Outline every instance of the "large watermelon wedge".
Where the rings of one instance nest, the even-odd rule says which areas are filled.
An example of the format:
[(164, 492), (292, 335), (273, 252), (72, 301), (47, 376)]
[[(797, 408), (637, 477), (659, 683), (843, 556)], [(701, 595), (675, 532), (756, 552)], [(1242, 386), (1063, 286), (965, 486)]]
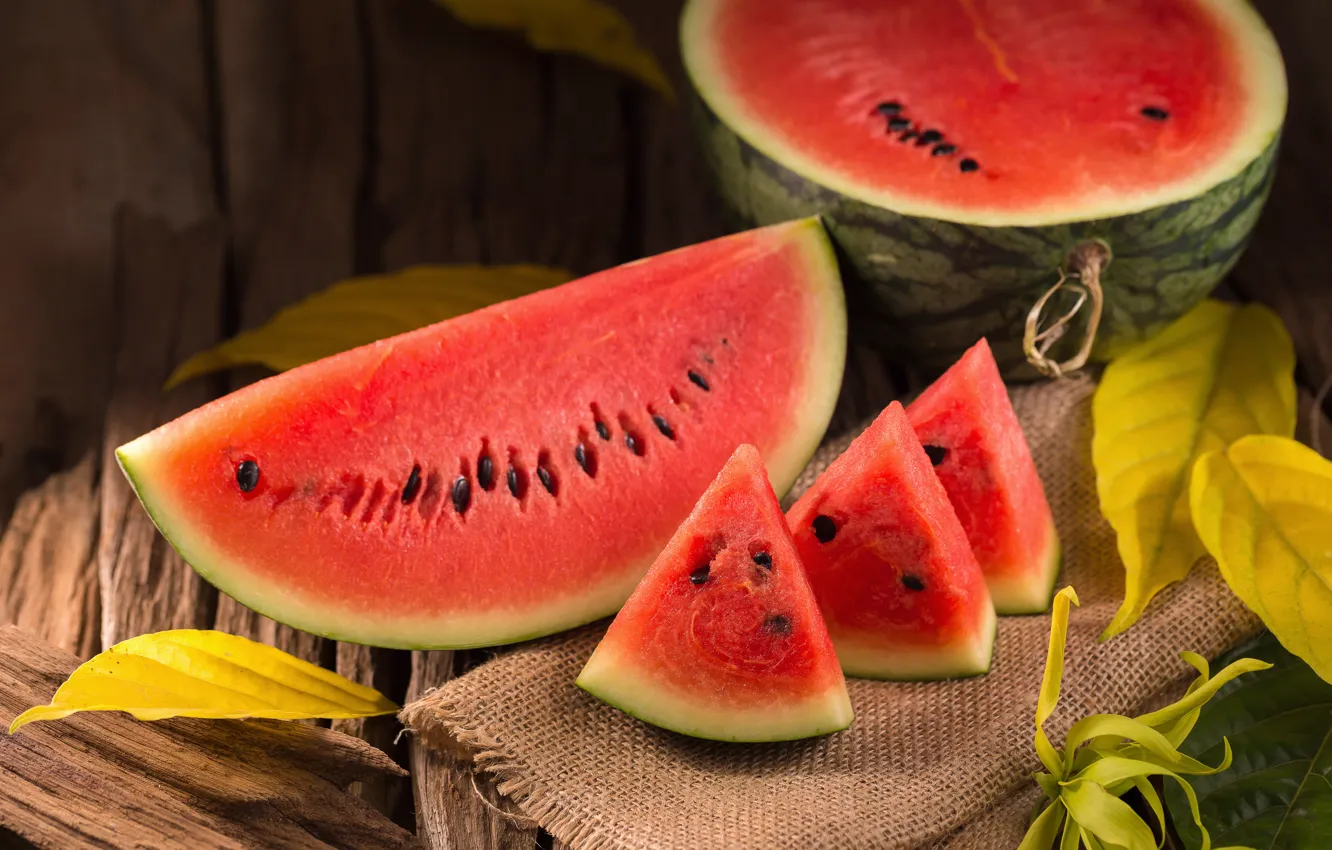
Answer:
[(840, 383), (845, 351), (845, 313), (836, 265), (821, 225), (806, 219), (663, 254), (341, 354), (254, 384), (180, 418), (118, 449), (120, 463), (161, 532), (204, 577), (245, 605), (290, 625), (339, 639), (393, 647), (457, 647), (496, 644), (546, 634), (608, 615), (620, 605), (739, 442), (751, 442), (764, 452), (776, 488), (789, 487), (826, 429)]
[[(1186, 311), (1212, 289), (1245, 247), (1269, 189), (1287, 97), (1284, 71), (1276, 43), (1259, 15), (1241, 0), (689, 0), (682, 22), (682, 54), (699, 102), (700, 133), (724, 198), (743, 222), (766, 223), (819, 212), (849, 260), (848, 293), (873, 342), (910, 357), (912, 364), (942, 371), (978, 338), (987, 335), (1006, 374), (1021, 362), (1023, 320), (1077, 247), (1096, 239), (1113, 255), (1101, 277), (1106, 301), (1095, 356), (1105, 357)], [(1054, 355), (1076, 348), (1082, 334), (1070, 333)]]
[(658, 558), (612, 624), (576, 681), (581, 688), (641, 719), (691, 736), (732, 741), (775, 741), (811, 737), (847, 728), (854, 717), (838, 659), (759, 454), (752, 445), (739, 447)]

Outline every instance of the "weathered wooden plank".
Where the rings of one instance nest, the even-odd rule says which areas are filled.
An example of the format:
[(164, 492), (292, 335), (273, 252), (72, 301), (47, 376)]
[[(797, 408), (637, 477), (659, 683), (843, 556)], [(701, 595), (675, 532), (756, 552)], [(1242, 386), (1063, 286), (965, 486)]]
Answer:
[(0, 253), (5, 259), (5, 285), (0, 288), (0, 362), (10, 366), (0, 400), (0, 522), (7, 518), (16, 495), (99, 444), (115, 330), (112, 323), (114, 254), (112, 211), (126, 201), (178, 223), (192, 222), (212, 206), (198, 3), (161, 4), (152, 0), (18, 0), (6, 4), (0, 34), (0, 79), (5, 80), (0, 105)]
[(1332, 4), (1310, 0), (1261, 0), (1256, 4), (1267, 19), (1282, 46), (1290, 83), (1291, 102), (1271, 198), (1259, 224), (1252, 245), (1241, 260), (1230, 282), (1244, 297), (1271, 305), (1282, 317), (1294, 338), (1305, 383), (1315, 390), (1332, 374), (1332, 288), (1327, 273), (1332, 266), (1332, 241), (1326, 237), (1327, 222), (1332, 221), (1332, 170), (1328, 166), (1328, 144), (1332, 137), (1332, 55), (1325, 46), (1325, 34), (1332, 31)]
[(0, 623), (13, 623), (40, 639), (84, 659), (96, 653), (100, 646), (100, 608), (96, 559), (94, 554), (98, 530), (100, 499), (97, 483), (98, 469), (96, 455), (90, 452), (71, 470), (55, 474), (20, 498), (12, 518), (0, 539)]
[[(231, 260), (241, 329), (259, 325), (281, 308), (354, 272), (356, 199), (363, 168), (363, 64), (355, 1), (308, 0), (230, 0), (215, 6), (221, 138), (226, 166), (226, 198), (232, 224)], [(326, 653), (325, 640), (274, 622), (223, 596), (218, 605), (217, 628), (261, 640), (317, 664)], [(368, 651), (338, 652), (339, 659), (356, 659), (349, 672), (371, 674)], [(242, 373), (232, 383), (237, 387), (255, 376)], [(389, 728), (384, 721), (371, 721), (370, 728)]]
[[(407, 0), (369, 4), (377, 169), (370, 178), (374, 208), (367, 220), (379, 246), (376, 258), (387, 270), (424, 262), (533, 262), (564, 266), (579, 274), (606, 267), (633, 256), (625, 247), (629, 220), (639, 214), (626, 208), (624, 80), (575, 58), (536, 54), (515, 38), (465, 29), (437, 7)], [(537, 839), (535, 827), (500, 816), (479, 797), (474, 785), (498, 802), (484, 782), (474, 782), (468, 765), (413, 744), (411, 749), (418, 832), (432, 847), (466, 850), (497, 847), (531, 848)], [(449, 653), (417, 654), (413, 660), (412, 692), (442, 683), (453, 672)]]
[[(10, 833), (44, 848), (311, 848), (402, 848), (418, 846), (413, 837), (364, 802), (343, 792), (348, 783), (401, 772), (391, 759), (357, 739), (327, 730), (292, 723), (186, 720), (140, 723), (125, 715), (99, 712), (29, 725), (13, 736), (0, 736), (0, 843)], [(41, 643), (14, 627), (0, 628), (0, 724), (7, 726), (22, 709), (45, 702), (78, 663), (76, 658)]]
[(164, 221), (127, 209), (117, 216), (119, 255), (117, 338), (112, 395), (106, 414), (101, 470), (101, 513), (97, 555), (102, 604), (102, 642), (106, 647), (125, 638), (168, 628), (208, 628), (211, 624), (216, 594), (181, 558), (158, 532), (119, 469), (114, 453), (116, 447), (210, 399), (217, 385), (202, 380), (164, 395), (161, 386), (177, 363), (217, 340), (221, 323), (224, 232), (221, 223), (211, 219), (178, 231)]

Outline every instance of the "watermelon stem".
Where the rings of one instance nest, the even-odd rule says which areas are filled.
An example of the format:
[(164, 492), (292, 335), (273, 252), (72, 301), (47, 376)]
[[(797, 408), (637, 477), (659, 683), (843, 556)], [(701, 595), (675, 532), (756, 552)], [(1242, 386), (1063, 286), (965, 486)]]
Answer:
[[(1100, 277), (1113, 256), (1109, 246), (1100, 239), (1082, 241), (1070, 251), (1062, 268), (1058, 269), (1059, 280), (1038, 299), (1029, 311), (1024, 328), (1023, 349), (1028, 362), (1041, 374), (1053, 378), (1060, 378), (1079, 370), (1086, 364), (1094, 345), (1104, 306), (1104, 298)], [(1082, 343), (1076, 354), (1062, 363), (1048, 357), (1049, 350), (1065, 336), (1072, 321), (1089, 301), (1090, 310)], [(1041, 331), (1041, 319), (1046, 305), (1053, 296), (1066, 287), (1079, 296), (1071, 308), (1048, 327)]]

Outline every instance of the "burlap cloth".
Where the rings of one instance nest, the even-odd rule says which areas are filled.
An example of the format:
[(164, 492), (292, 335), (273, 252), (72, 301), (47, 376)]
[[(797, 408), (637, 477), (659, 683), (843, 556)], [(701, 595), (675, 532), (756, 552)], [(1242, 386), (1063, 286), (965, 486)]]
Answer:
[[(1049, 616), (1000, 618), (996, 661), (988, 676), (936, 684), (847, 681), (857, 719), (848, 731), (809, 741), (759, 745), (697, 741), (651, 727), (599, 702), (573, 685), (604, 629), (604, 623), (527, 645), (502, 655), (406, 707), (403, 722), (430, 745), (465, 748), (521, 812), (575, 848), (661, 848), (667, 850), (722, 848), (1015, 848), (1038, 795), (1034, 783), (1033, 718), (1048, 640)], [(1225, 587), (1211, 561), (1197, 565), (1188, 580), (1163, 593), (1136, 626), (1107, 644), (1096, 640), (1122, 600), (1123, 577), (1113, 533), (1098, 512), (1090, 454), (1090, 379), (1017, 387), (1011, 392), (1053, 507), (1066, 555), (1062, 584), (1073, 584), (1084, 602), (1072, 615), (1061, 709), (1050, 728), (1058, 741), (1072, 719), (1097, 711), (1135, 714), (1166, 689), (1195, 674), (1177, 656), (1186, 648), (1211, 658), (1258, 630), (1260, 624)], [(797, 485), (798, 492), (851, 440), (845, 436), (825, 444)]]

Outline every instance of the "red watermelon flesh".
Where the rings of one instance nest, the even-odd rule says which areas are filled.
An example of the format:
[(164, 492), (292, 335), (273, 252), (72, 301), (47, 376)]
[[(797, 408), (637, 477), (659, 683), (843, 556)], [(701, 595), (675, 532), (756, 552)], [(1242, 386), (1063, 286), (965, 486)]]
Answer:
[(951, 504), (899, 402), (892, 402), (789, 510), (787, 520), (846, 675), (871, 678), (917, 680), (975, 675), (989, 670), (996, 627), (995, 614), (983, 575)]
[(847, 728), (853, 713), (836, 655), (757, 449), (744, 444), (738, 448), (652, 566), (612, 624), (578, 678), (578, 685), (601, 699), (645, 721), (692, 736), (729, 741), (772, 741), (811, 737)]
[(985, 575), (997, 611), (1001, 614), (1039, 613), (1049, 608), (1061, 560), (1061, 550), (1052, 514), (1032, 455), (987, 342), (983, 338), (911, 404), (906, 414), (935, 464), (935, 471), (946, 490)]
[(775, 486), (785, 490), (803, 467), (826, 427), (839, 387), (845, 348), (845, 315), (835, 262), (820, 224), (805, 220), (744, 233), (653, 257), (331, 357), (243, 388), (119, 448), (120, 463), (161, 531), (201, 575), (244, 604), (289, 625), (340, 639), (385, 646), (425, 648), (491, 645), (546, 634), (606, 616), (617, 609), (740, 440), (752, 442), (767, 454)]
[(682, 28), (686, 63), (714, 111), (765, 154), (843, 194), (909, 215), (1000, 225), (1101, 218), (1141, 210), (1197, 194), (1236, 173), (1269, 143), (1284, 111), (1281, 63), (1259, 17), (1243, 0), (691, 0)]

